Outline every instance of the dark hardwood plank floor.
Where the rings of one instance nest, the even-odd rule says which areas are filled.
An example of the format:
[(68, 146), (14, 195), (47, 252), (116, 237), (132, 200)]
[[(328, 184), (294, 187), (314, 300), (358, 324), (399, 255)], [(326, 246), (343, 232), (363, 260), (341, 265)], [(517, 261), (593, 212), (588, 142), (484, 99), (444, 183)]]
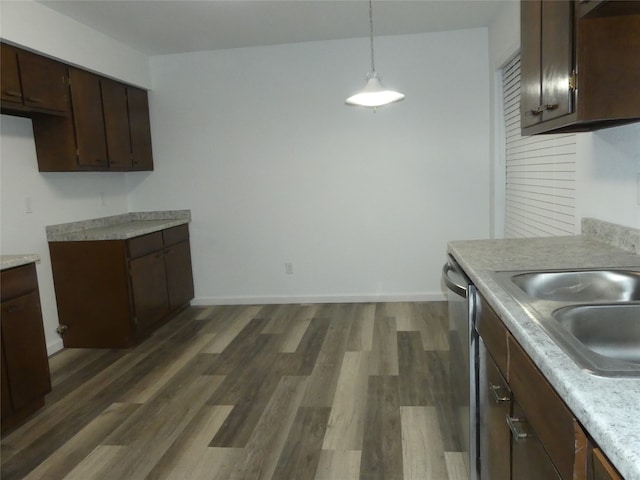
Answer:
[(454, 426), (455, 418), (448, 400), (448, 331), (446, 302), (418, 302), (414, 303), (388, 303), (189, 307), (136, 348), (121, 350), (66, 349), (50, 358), (53, 390), (47, 397), (45, 407), (14, 431), (4, 432), (1, 444), (1, 479), (90, 479), (342, 480), (459, 480), (467, 475)]

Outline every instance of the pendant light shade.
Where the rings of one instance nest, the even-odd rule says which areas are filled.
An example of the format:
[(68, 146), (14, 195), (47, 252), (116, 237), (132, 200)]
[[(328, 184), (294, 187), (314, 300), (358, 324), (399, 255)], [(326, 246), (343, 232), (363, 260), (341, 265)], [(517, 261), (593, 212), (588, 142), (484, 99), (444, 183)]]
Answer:
[(379, 75), (375, 71), (367, 76), (367, 82), (365, 86), (360, 92), (353, 95), (345, 100), (348, 105), (368, 107), (373, 108), (400, 101), (406, 98), (404, 94), (391, 90), (385, 89), (380, 82)]
[(380, 78), (375, 69), (374, 58), (373, 33), (372, 2), (373, 1), (369, 0), (370, 39), (371, 63), (371, 70), (366, 78), (367, 82), (364, 88), (359, 92), (347, 98), (345, 102), (347, 105), (369, 107), (375, 110), (377, 107), (400, 101), (406, 98), (404, 94), (391, 90), (385, 89), (380, 82)]

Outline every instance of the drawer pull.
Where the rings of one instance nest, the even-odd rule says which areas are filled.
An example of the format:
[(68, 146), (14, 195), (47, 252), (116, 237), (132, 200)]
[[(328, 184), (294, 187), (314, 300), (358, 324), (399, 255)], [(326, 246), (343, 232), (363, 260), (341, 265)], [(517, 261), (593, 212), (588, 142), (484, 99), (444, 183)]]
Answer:
[(526, 419), (517, 418), (517, 417), (506, 416), (506, 421), (516, 442), (519, 442), (531, 437), (535, 436), (529, 433), (528, 433), (520, 428), (520, 424), (527, 423)]
[[(490, 382), (489, 385), (489, 389), (496, 404), (510, 401), (510, 397), (508, 391), (505, 387), (498, 385), (496, 385)], [(502, 390), (507, 390), (507, 394), (502, 393)]]

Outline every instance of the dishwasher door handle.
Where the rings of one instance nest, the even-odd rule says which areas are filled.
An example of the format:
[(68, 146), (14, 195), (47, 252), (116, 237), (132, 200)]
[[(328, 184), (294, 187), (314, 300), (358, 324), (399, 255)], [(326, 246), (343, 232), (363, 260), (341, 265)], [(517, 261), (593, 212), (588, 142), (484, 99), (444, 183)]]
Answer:
[(456, 275), (460, 277), (460, 281), (456, 281), (451, 278), (450, 273), (457, 273), (455, 269), (449, 263), (445, 263), (442, 270), (442, 278), (445, 284), (449, 290), (463, 298), (467, 298), (467, 286), (464, 282), (463, 276)]

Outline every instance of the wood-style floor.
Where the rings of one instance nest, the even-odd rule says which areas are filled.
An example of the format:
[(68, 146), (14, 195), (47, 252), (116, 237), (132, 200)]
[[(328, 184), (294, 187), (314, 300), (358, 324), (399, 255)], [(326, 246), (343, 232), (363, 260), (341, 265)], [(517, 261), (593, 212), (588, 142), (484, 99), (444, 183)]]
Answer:
[(64, 350), (50, 359), (53, 387), (44, 407), (25, 424), (2, 439), (1, 479), (216, 479), (339, 480), (362, 479), (468, 479), (453, 423), (455, 418), (447, 398), (448, 338), (446, 302), (422, 303), (387, 303), (190, 307), (136, 348), (125, 350)]

